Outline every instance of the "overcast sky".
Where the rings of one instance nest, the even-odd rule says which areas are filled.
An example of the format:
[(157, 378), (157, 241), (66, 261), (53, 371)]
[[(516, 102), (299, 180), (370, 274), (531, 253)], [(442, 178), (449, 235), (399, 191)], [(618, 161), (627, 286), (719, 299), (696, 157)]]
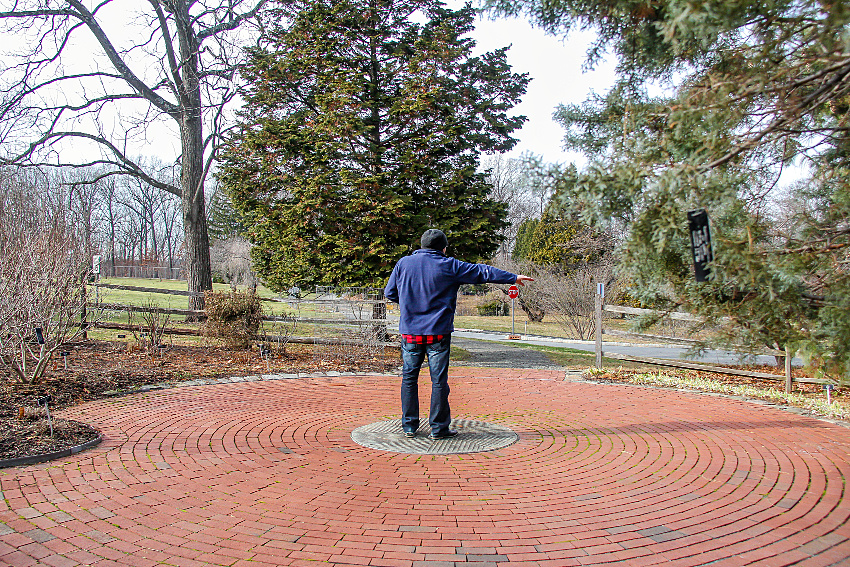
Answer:
[[(510, 45), (508, 60), (514, 72), (529, 73), (532, 79), (522, 103), (515, 108), (515, 113), (526, 115), (528, 120), (517, 136), (520, 142), (508, 157), (517, 157), (527, 152), (540, 156), (547, 162), (584, 162), (577, 154), (565, 152), (562, 148), (563, 130), (551, 117), (558, 104), (582, 103), (591, 92), (604, 93), (614, 84), (614, 64), (610, 61), (599, 65), (592, 72), (582, 73), (582, 66), (593, 35), (587, 32), (574, 32), (565, 40), (548, 35), (530, 25), (526, 19), (478, 19), (473, 37), (477, 43), (476, 52), (481, 53)], [(462, 2), (446, 2), (452, 8), (460, 6)]]
[[(514, 113), (528, 116), (528, 120), (521, 131), (513, 133), (520, 141), (507, 157), (519, 157), (527, 153), (542, 157), (547, 162), (576, 162), (580, 166), (585, 162), (576, 154), (562, 151), (563, 129), (552, 120), (552, 113), (559, 104), (582, 103), (592, 91), (602, 93), (608, 90), (614, 81), (613, 65), (609, 63), (601, 64), (592, 72), (583, 73), (581, 69), (592, 34), (573, 32), (567, 39), (550, 36), (531, 26), (526, 19), (499, 19), (479, 18), (472, 36), (476, 42), (475, 55), (510, 45), (508, 61), (515, 73), (529, 73), (531, 81), (521, 104), (514, 108)], [(135, 152), (159, 156), (166, 162), (179, 154), (179, 137), (169, 120), (149, 128), (148, 139), (156, 141), (142, 144)], [(77, 39), (80, 54), (97, 51), (87, 33), (79, 33)], [(70, 154), (85, 153), (89, 150), (84, 143), (75, 142), (62, 150)], [(79, 61), (84, 70), (97, 65), (91, 57), (80, 56)], [(104, 14), (111, 23), (120, 22), (127, 14)], [(447, 0), (448, 7), (457, 9), (463, 6), (465, 0)], [(102, 125), (108, 130), (124, 128), (118, 123)], [(101, 120), (106, 120), (109, 116), (101, 115)], [(140, 63), (134, 62), (138, 72)], [(116, 32), (114, 25), (109, 31)]]

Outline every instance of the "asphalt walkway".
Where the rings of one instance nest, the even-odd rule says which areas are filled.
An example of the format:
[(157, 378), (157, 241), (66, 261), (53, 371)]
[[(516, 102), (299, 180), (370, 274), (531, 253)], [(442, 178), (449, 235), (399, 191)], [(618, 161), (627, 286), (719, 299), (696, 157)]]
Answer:
[(351, 432), (364, 425), (398, 417), (398, 376), (319, 376), (187, 386), (91, 402), (60, 412), (65, 416), (97, 425), (106, 439), (96, 448), (54, 462), (0, 471), (0, 565), (183, 566), (371, 565), (388, 567), (625, 565), (714, 566), (850, 565), (850, 503), (845, 486), (850, 470), (850, 428), (740, 400), (669, 390), (573, 381), (563, 371), (457, 367), (451, 371), (453, 417), (492, 423), (514, 430), (519, 440), (495, 451), (447, 455), (408, 454), (367, 448), (352, 441)]
[[(709, 364), (777, 364), (774, 356), (758, 355), (749, 355), (727, 351), (712, 349), (699, 353), (692, 353), (688, 346), (664, 344), (645, 344), (626, 342), (615, 342), (607, 341), (602, 344), (604, 354), (620, 354), (663, 359), (684, 360)], [(526, 344), (577, 349), (595, 354), (595, 341), (524, 335), (518, 340), (509, 340), (506, 335), (478, 330), (461, 330), (453, 333), (453, 341), (460, 339), (472, 339), (489, 342), (509, 348), (513, 344)], [(802, 365), (803, 361), (798, 358), (793, 358), (792, 363), (796, 366)]]

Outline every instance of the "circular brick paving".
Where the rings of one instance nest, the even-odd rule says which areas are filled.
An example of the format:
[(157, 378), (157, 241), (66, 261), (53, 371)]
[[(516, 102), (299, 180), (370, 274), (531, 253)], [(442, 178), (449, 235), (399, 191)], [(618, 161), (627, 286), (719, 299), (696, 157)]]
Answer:
[(351, 434), (352, 440), (357, 444), (374, 449), (403, 453), (440, 455), (472, 453), (497, 450), (509, 446), (518, 440), (518, 435), (507, 427), (475, 420), (461, 419), (452, 420), (450, 428), (459, 431), (459, 436), (440, 440), (430, 440), (428, 437), (430, 429), (425, 416), (422, 421), (415, 438), (408, 438), (402, 435), (401, 419), (381, 421), (356, 428)]
[(454, 418), (497, 424), (517, 432), (518, 442), (495, 451), (450, 455), (426, 455), (378, 451), (353, 442), (350, 433), (363, 425), (398, 418), (398, 377), (337, 377), (186, 387), (88, 403), (63, 412), (63, 416), (92, 423), (104, 433), (104, 442), (95, 449), (54, 462), (0, 471), (0, 565), (188, 566), (361, 565), (418, 567), (519, 565), (534, 566), (603, 565), (818, 565), (850, 565), (850, 504), (845, 489), (850, 451), (850, 429), (744, 401), (647, 388), (567, 382), (559, 372), (456, 368), (452, 372)]

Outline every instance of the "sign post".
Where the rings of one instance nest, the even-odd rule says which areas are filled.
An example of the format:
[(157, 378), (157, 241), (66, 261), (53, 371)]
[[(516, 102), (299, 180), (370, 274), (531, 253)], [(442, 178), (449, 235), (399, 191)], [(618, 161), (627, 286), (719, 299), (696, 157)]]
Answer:
[(595, 342), (596, 368), (602, 370), (603, 366), (602, 333), (603, 335), (602, 322), (602, 313), (605, 291), (605, 287), (604, 283), (597, 283), (597, 292), (595, 300)]
[(515, 285), (511, 285), (508, 290), (508, 294), (512, 301), (511, 302), (512, 329), (511, 333), (507, 338), (513, 340), (520, 339), (520, 336), (515, 333), (515, 300), (519, 294), (519, 288)]

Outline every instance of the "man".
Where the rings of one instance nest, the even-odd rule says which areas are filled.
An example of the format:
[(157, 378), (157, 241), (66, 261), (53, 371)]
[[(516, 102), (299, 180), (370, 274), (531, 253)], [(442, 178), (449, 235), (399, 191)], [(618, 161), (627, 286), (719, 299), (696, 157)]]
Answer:
[(402, 354), (403, 364), (401, 393), (403, 434), (408, 437), (414, 437), (419, 427), (418, 379), (421, 366), (427, 353), (432, 384), (429, 421), (431, 430), (429, 438), (433, 440), (446, 439), (456, 436), (458, 432), (449, 428), (451, 420), (449, 402), (448, 372), (451, 336), (459, 286), (463, 284), (495, 283), (524, 285), (524, 281), (534, 281), (531, 277), (511, 273), (488, 265), (469, 263), (445, 256), (448, 244), (446, 235), (438, 229), (428, 229), (421, 237), (421, 248), (398, 262), (394, 268), (385, 289), (387, 299), (400, 305), (399, 331), (402, 336)]

